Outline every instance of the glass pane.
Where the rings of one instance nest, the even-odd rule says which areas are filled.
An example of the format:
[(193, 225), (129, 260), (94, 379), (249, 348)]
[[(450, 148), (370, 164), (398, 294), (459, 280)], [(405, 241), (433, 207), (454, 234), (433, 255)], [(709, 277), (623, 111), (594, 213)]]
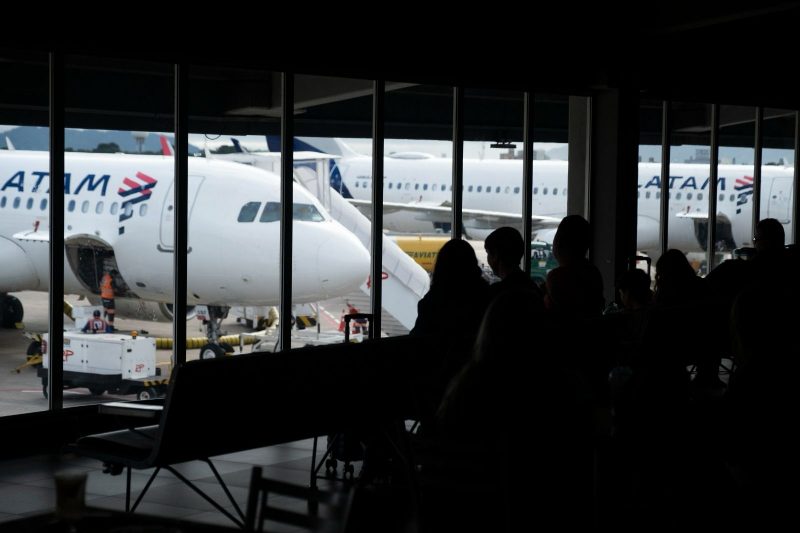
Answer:
[(782, 223), (785, 231), (787, 244), (794, 243), (793, 234), (794, 230), (792, 216), (794, 197), (793, 177), (795, 157), (794, 150), (795, 112), (777, 109), (766, 109), (764, 113), (763, 132), (762, 178), (761, 187), (761, 218), (775, 218)]
[(41, 336), (49, 329), (49, 212), (48, 192), (49, 174), (48, 101), (48, 62), (45, 54), (16, 55), (0, 52), (0, 78), (5, 81), (0, 86), (0, 257), (2, 261), (0, 272), (0, 348), (4, 356), (0, 360), (0, 417), (47, 410), (49, 404), (42, 393), (41, 366)]

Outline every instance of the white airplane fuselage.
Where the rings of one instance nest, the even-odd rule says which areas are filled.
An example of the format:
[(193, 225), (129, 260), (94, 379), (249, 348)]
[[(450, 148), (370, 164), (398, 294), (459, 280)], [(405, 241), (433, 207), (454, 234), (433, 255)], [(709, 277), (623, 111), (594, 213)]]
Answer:
[[(435, 229), (430, 219), (423, 214), (424, 206), (450, 205), (451, 196), (452, 160), (447, 158), (425, 158), (405, 159), (386, 157), (384, 163), (384, 202), (412, 204), (420, 208), (418, 213), (403, 212), (383, 215), (386, 229), (399, 232), (431, 232)], [(492, 229), (492, 214), (503, 213), (519, 217), (521, 212), (522, 161), (518, 160), (489, 160), (465, 159), (463, 200), (465, 229), (475, 237), (482, 238)], [(703, 250), (704, 245), (697, 225), (706, 223), (708, 210), (709, 164), (671, 164), (670, 168), (669, 247), (681, 249), (686, 252)], [(752, 246), (751, 234), (753, 166), (719, 164), (717, 213), (718, 222), (731, 228), (727, 246)], [(657, 163), (640, 163), (638, 174), (638, 249), (655, 255), (659, 252), (660, 186), (661, 165)], [(533, 169), (533, 215), (543, 217), (562, 218), (567, 212), (567, 161), (535, 161)], [(762, 201), (761, 218), (776, 217), (789, 232), (791, 223), (793, 168), (765, 166), (762, 171)], [(354, 199), (371, 200), (371, 157), (353, 155), (337, 160), (342, 182)], [(486, 224), (470, 228), (470, 219), (479, 218), (482, 212), (486, 214)]]
[[(173, 280), (173, 161), (171, 157), (116, 154), (90, 154), (68, 153), (65, 157), (65, 209), (64, 226), (65, 250), (64, 291), (73, 294), (97, 294), (89, 281), (100, 264), (98, 258), (112, 258), (132, 297), (163, 303), (172, 302)], [(189, 203), (187, 304), (228, 305), (276, 305), (279, 301), (279, 222), (275, 220), (274, 209), (279, 200), (279, 177), (263, 170), (225, 162), (189, 158)], [(0, 293), (23, 290), (49, 290), (48, 152), (10, 151), (0, 153)], [(293, 221), (292, 292), (294, 303), (317, 301), (356, 290), (368, 277), (369, 253), (354, 237), (328, 215), (316, 200), (295, 184), (294, 195), (295, 212), (309, 215)]]

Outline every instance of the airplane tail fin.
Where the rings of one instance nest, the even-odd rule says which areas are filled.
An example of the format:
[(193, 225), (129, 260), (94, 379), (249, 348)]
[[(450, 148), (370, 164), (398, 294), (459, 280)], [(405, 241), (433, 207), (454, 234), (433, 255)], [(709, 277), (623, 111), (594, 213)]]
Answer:
[(234, 138), (230, 138), (234, 146), (235, 152), (240, 153), (248, 153), (248, 150), (241, 145), (238, 139)]
[(16, 150), (16, 149), (9, 136), (7, 134), (5, 137), (7, 149), (8, 151), (12, 151)]
[[(346, 157), (355, 157), (360, 155), (352, 149), (340, 139), (336, 138), (308, 137), (294, 137), (293, 148), (294, 152), (303, 151), (307, 151), (324, 153)], [(266, 135), (268, 150), (272, 152), (281, 152), (280, 135)]]
[(160, 135), (160, 142), (162, 151), (162, 155), (167, 156), (174, 156), (174, 150), (171, 144), (165, 135)]

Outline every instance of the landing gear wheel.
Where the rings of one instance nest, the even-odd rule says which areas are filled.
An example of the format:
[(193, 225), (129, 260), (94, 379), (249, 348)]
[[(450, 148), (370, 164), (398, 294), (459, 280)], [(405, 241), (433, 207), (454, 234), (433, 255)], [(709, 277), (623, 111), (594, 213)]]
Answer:
[(104, 387), (100, 386), (91, 386), (87, 388), (89, 389), (89, 390), (92, 395), (97, 396), (103, 395), (106, 390)]
[(0, 327), (12, 328), (15, 327), (16, 323), (21, 322), (23, 318), (23, 307), (21, 302), (14, 296), (7, 295), (0, 300)]
[(199, 359), (211, 359), (224, 356), (225, 352), (224, 348), (216, 344), (208, 343), (203, 346), (200, 351)]
[(153, 388), (145, 388), (137, 393), (137, 400), (148, 400), (153, 399), (157, 397), (157, 391)]

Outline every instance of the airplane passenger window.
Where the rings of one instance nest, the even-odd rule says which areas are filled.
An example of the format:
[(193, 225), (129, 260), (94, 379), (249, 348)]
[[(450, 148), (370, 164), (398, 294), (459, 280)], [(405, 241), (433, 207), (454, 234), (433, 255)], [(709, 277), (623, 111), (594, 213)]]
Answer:
[(114, 215), (117, 214), (118, 210), (118, 204), (115, 202), (113, 202), (110, 207), (110, 214)]
[(89, 201), (87, 200), (88, 201), (83, 201), (81, 207), (81, 212), (84, 213), (88, 213), (89, 209)]
[(241, 209), (237, 221), (240, 222), (253, 222), (261, 206), (261, 202), (247, 202)]
[(33, 206), (33, 198), (28, 198), (27, 202), (26, 203), (26, 208), (30, 210)]
[(468, 187), (468, 192), (472, 192), (473, 188), (473, 186), (471, 185), (469, 186)]
[(259, 220), (261, 222), (267, 222), (265, 223), (280, 221), (280, 204), (276, 202), (267, 202), (264, 210)]
[(96, 214), (101, 214), (103, 210), (104, 205), (103, 201), (99, 201), (96, 205), (95, 210)]
[(656, 194), (656, 199), (660, 199), (661, 195), (660, 191), (657, 191)]
[(388, 189), (392, 189), (393, 187), (392, 188), (392, 183), (390, 182), (388, 182)]
[(46, 211), (48, 202), (47, 198), (45, 198), (41, 200), (40, 205), (40, 210), (44, 211), (45, 209)]
[(534, 187), (533, 193), (534, 195), (538, 194), (538, 187)]
[(679, 200), (681, 199), (682, 193), (678, 192), (676, 195), (676, 199)]
[(651, 197), (651, 192), (649, 191), (647, 191), (645, 195), (645, 198), (648, 199)]
[(641, 194), (641, 191), (637, 191), (637, 198), (640, 198)]
[(75, 200), (70, 200), (68, 203), (67, 209), (69, 212), (73, 212), (75, 210), (76, 204)]
[(409, 190), (410, 188), (410, 183), (408, 182), (406, 183), (405, 184), (405, 190)]
[(501, 189), (501, 187), (497, 186), (495, 189), (496, 194), (497, 193), (500, 193)]
[(735, 199), (735, 194), (731, 194), (730, 196), (730, 200), (732, 203)]
[(557, 188), (553, 188), (553, 192), (552, 193), (553, 195), (557, 195), (558, 191), (558, 189)]
[(139, 215), (142, 217), (146, 216), (148, 204), (144, 203), (140, 205), (139, 210)]
[(324, 220), (324, 218), (314, 205), (310, 204), (301, 204), (295, 203), (293, 206), (293, 220), (320, 222)]
[(504, 192), (505, 194), (509, 194), (510, 192), (510, 187), (508, 186), (506, 186)]
[(415, 184), (414, 189), (417, 190), (419, 189), (419, 184), (417, 184), (419, 183)]
[(133, 212), (133, 209), (131, 205), (129, 204), (124, 206), (124, 213), (126, 217), (128, 217), (132, 216)]
[(687, 193), (686, 197), (688, 201), (692, 199), (692, 193)]
[(427, 183), (423, 185), (423, 190), (427, 191), (428, 189), (428, 185)]
[(542, 194), (544, 195), (548, 194), (548, 188), (544, 187), (546, 188), (543, 188), (543, 190)]
[(15, 209), (19, 208), (20, 204), (20, 199), (19, 197), (15, 197), (13, 203), (13, 208)]
[(476, 191), (478, 192), (482, 192), (482, 186), (477, 186)]
[(487, 193), (491, 193), (491, 186), (487, 186), (486, 191)]
[(358, 181), (355, 182), (355, 187), (358, 188), (360, 187), (358, 186), (360, 186)]
[(4, 195), (1, 199), (0, 197), (0, 208), (4, 208), (6, 204), (7, 201), (5, 196)]
[(520, 191), (520, 187), (514, 187), (514, 194), (518, 194)]
[(697, 193), (697, 200), (702, 200), (703, 198), (703, 193)]

